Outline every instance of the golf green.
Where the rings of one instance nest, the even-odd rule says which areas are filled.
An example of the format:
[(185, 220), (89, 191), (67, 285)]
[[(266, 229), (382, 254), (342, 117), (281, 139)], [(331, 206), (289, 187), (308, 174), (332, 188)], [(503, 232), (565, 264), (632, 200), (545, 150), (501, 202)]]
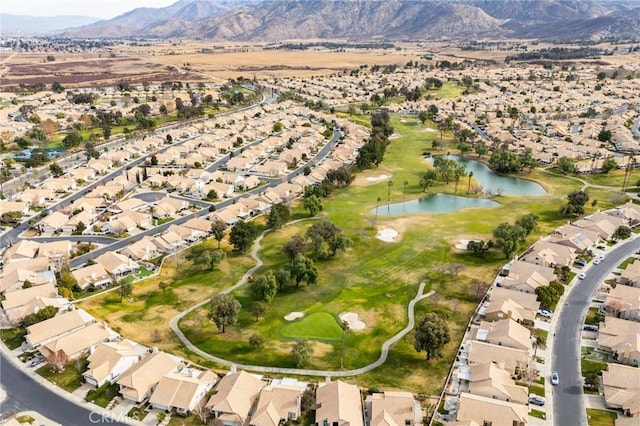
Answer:
[(339, 340), (342, 334), (342, 330), (336, 319), (332, 314), (325, 312), (318, 312), (286, 325), (281, 328), (280, 332), (283, 337), (301, 339), (310, 339), (328, 341), (332, 341)]

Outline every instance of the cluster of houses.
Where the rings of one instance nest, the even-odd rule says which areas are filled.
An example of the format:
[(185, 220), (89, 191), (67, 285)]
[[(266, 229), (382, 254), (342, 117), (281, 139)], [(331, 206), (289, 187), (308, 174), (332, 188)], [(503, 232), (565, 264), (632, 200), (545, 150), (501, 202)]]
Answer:
[[(631, 158), (612, 152), (616, 150), (637, 153), (639, 149), (629, 125), (639, 116), (635, 105), (635, 83), (628, 79), (597, 79), (598, 69), (593, 65), (585, 64), (570, 70), (546, 70), (540, 65), (525, 64), (509, 67), (481, 67), (469, 63), (466, 70), (419, 69), (398, 67), (393, 73), (383, 69), (376, 71), (361, 69), (357, 76), (342, 73), (321, 77), (279, 79), (269, 83), (300, 92), (311, 101), (323, 103), (330, 106), (367, 103), (376, 95), (384, 99), (385, 88), (410, 89), (423, 86), (430, 79), (437, 79), (443, 82), (458, 81), (471, 77), (477, 85), (468, 95), (455, 99), (433, 99), (429, 96), (414, 102), (392, 103), (384, 106), (392, 112), (414, 114), (434, 104), (439, 109), (435, 119), (439, 121), (451, 115), (459, 125), (476, 133), (480, 127), (483, 138), (477, 137), (472, 143), (484, 143), (493, 147), (502, 146), (517, 152), (531, 148), (534, 159), (543, 164), (554, 164), (561, 156), (575, 160), (578, 173), (600, 172), (605, 158), (612, 158), (620, 168), (626, 168), (633, 162), (640, 164), (640, 157)], [(611, 143), (599, 140), (601, 130), (609, 130), (612, 134)], [(640, 68), (638, 63), (624, 64), (631, 70)]]
[[(571, 266), (579, 256), (587, 259), (591, 257), (590, 251), (612, 236), (618, 226), (636, 226), (640, 221), (640, 206), (629, 203), (613, 209), (597, 213), (561, 227), (532, 245), (521, 256), (504, 267), (481, 305), (457, 356), (452, 378), (446, 390), (445, 408), (451, 412), (450, 424), (464, 426), (488, 424), (524, 425), (529, 423), (529, 388), (515, 382), (530, 384), (535, 380), (541, 367), (536, 364), (537, 345), (532, 333), (535, 318), (540, 312), (540, 304), (535, 293), (535, 288), (548, 285), (557, 278), (556, 273), (559, 268)], [(610, 408), (622, 408), (626, 415), (638, 416), (639, 399), (638, 380), (622, 385), (619, 380), (613, 384), (621, 370), (629, 367), (628, 377), (640, 377), (638, 366), (640, 332), (639, 287), (630, 292), (631, 287), (621, 284), (614, 288), (603, 309), (619, 317), (608, 316), (598, 332), (598, 350), (617, 362), (609, 365), (612, 379), (603, 374), (604, 394)], [(625, 283), (638, 282), (640, 275), (627, 274), (619, 279)], [(608, 403), (613, 397), (619, 405)], [(630, 269), (640, 269), (637, 264)], [(623, 395), (630, 397), (623, 402)]]
[(121, 337), (104, 323), (100, 322), (81, 309), (69, 308), (59, 315), (28, 327), (25, 339), (26, 349), (38, 351), (51, 364), (58, 362), (64, 364), (86, 356), (88, 364), (82, 375), (86, 383), (97, 388), (106, 385), (117, 385), (120, 396), (134, 405), (184, 415), (194, 414), (205, 418), (214, 418), (228, 426), (277, 426), (289, 420), (296, 420), (311, 409), (315, 410), (315, 421), (318, 426), (341, 424), (360, 425), (421, 425), (425, 414), (419, 403), (411, 393), (395, 391), (363, 395), (357, 386), (341, 381), (323, 382), (316, 385), (291, 378), (273, 379), (233, 369), (221, 378), (211, 370), (203, 370), (191, 365), (183, 359), (158, 350), (148, 348)]

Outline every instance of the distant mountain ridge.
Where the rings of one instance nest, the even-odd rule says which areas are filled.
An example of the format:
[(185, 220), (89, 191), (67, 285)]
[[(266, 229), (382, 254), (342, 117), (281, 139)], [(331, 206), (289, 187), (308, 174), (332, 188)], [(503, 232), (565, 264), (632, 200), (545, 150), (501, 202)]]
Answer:
[(144, 8), (136, 9), (112, 19), (65, 31), (62, 35), (81, 37), (167, 37), (199, 38), (217, 41), (263, 41), (272, 42), (296, 39), (316, 39), (345, 38), (354, 40), (375, 39), (416, 39), (543, 38), (585, 39), (606, 37), (625, 38), (640, 38), (640, 4), (627, 0), (436, 0), (428, 1), (408, 0), (181, 0), (171, 6), (155, 9)]
[(8, 36), (20, 34), (35, 34), (33, 35), (44, 34), (64, 30), (68, 28), (88, 25), (100, 20), (100, 18), (74, 15), (69, 15), (50, 17), (38, 17), (0, 13), (0, 35), (4, 36)]

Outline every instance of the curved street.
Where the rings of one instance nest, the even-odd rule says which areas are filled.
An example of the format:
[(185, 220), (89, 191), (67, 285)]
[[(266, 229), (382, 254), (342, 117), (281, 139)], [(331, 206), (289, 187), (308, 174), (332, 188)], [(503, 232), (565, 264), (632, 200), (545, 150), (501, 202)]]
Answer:
[(581, 371), (581, 353), (580, 340), (584, 321), (593, 293), (598, 286), (617, 265), (640, 249), (640, 237), (624, 242), (606, 253), (605, 259), (598, 265), (591, 265), (586, 271), (585, 279), (576, 281), (568, 290), (552, 321), (551, 330), (556, 330), (548, 349), (552, 352), (551, 370), (559, 371), (560, 385), (554, 386), (549, 384), (549, 368), (545, 377), (547, 385), (547, 396), (550, 389), (552, 393), (553, 414), (552, 423), (556, 425), (569, 426), (578, 425), (582, 426), (587, 425), (586, 409), (583, 396), (583, 381)]

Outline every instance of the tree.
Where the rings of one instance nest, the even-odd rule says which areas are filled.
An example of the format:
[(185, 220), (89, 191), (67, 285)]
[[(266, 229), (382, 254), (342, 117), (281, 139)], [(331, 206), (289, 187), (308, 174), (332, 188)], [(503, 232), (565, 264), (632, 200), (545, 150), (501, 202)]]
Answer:
[(282, 203), (277, 203), (271, 207), (267, 220), (267, 226), (271, 228), (276, 229), (280, 228), (289, 221), (291, 214), (290, 208), (286, 204)]
[(239, 219), (233, 226), (230, 232), (229, 238), (229, 242), (233, 245), (235, 250), (244, 254), (259, 235), (259, 227), (253, 222), (245, 222)]
[(310, 216), (316, 216), (319, 212), (323, 210), (323, 205), (320, 199), (316, 196), (312, 194), (304, 199), (303, 204), (304, 208), (309, 211)]
[(219, 249), (214, 250), (202, 250), (198, 255), (193, 258), (194, 262), (199, 265), (204, 265), (211, 270), (215, 269), (215, 268), (221, 261), (225, 259), (226, 255), (224, 251)]
[(611, 130), (602, 129), (599, 133), (598, 136), (598, 140), (602, 142), (611, 142), (612, 140), (612, 134)]
[(58, 312), (58, 308), (54, 306), (47, 306), (36, 312), (25, 316), (23, 320), (23, 326), (27, 327), (54, 317)]
[(56, 350), (58, 351), (53, 351), (48, 354), (45, 358), (50, 367), (51, 371), (55, 373), (61, 373), (65, 368), (68, 362), (68, 358), (63, 350)]
[(73, 230), (72, 235), (82, 235), (82, 233), (86, 230), (86, 226), (83, 221), (79, 221), (75, 228)]
[(237, 322), (238, 315), (242, 307), (240, 303), (233, 297), (227, 294), (219, 294), (211, 298), (210, 308), (208, 315), (209, 319), (213, 321), (221, 332), (225, 333), (227, 327), (232, 325)]
[(575, 164), (573, 160), (565, 156), (562, 156), (558, 161), (557, 166), (558, 164), (558, 169), (564, 174), (566, 174), (575, 173), (576, 169), (576, 168)]
[(312, 243), (313, 258), (320, 259), (327, 257), (327, 255), (334, 256), (338, 250), (344, 250), (351, 245), (351, 240), (344, 236), (341, 229), (330, 221), (322, 220), (315, 223), (307, 230), (306, 235)]
[(65, 136), (62, 141), (62, 145), (67, 149), (68, 149), (80, 146), (82, 142), (82, 137), (79, 132), (74, 130)]
[(423, 192), (426, 191), (426, 188), (433, 186), (437, 180), (438, 176), (437, 170), (433, 169), (429, 169), (421, 179), (419, 184), (423, 191)]
[(296, 256), (300, 254), (304, 254), (308, 249), (308, 244), (307, 240), (303, 237), (299, 235), (295, 235), (284, 245), (283, 249), (285, 253), (289, 258), (293, 260)]
[(254, 302), (251, 306), (251, 313), (256, 316), (255, 317), (255, 321), (257, 322), (261, 316), (264, 316), (268, 309), (268, 304), (263, 301), (256, 301), (258, 302)]
[(278, 291), (278, 284), (275, 275), (273, 271), (268, 271), (252, 283), (251, 288), (254, 294), (261, 300), (267, 303), (271, 303), (271, 302), (276, 295)]
[(620, 225), (612, 235), (612, 239), (617, 240), (624, 240), (630, 237), (632, 233), (632, 231), (630, 227), (624, 225)]
[(297, 287), (303, 280), (308, 284), (314, 284), (317, 280), (318, 274), (318, 270), (312, 259), (308, 258), (302, 254), (298, 254), (290, 264), (288, 269)]
[(418, 118), (423, 125), (424, 125), (426, 121), (430, 118), (430, 114), (427, 111), (423, 110), (418, 113)]
[(222, 221), (218, 219), (218, 220), (213, 221), (212, 225), (211, 226), (211, 232), (214, 238), (218, 243), (218, 249), (220, 249), (220, 245), (225, 233), (226, 228), (226, 224)]
[(120, 302), (122, 302), (124, 298), (127, 298), (131, 296), (133, 292), (133, 286), (131, 282), (131, 281), (124, 279), (119, 282), (118, 294), (120, 297)]
[(472, 240), (467, 243), (467, 250), (474, 254), (476, 256), (481, 257), (493, 246), (493, 242), (490, 240), (486, 242), (482, 240), (478, 241)]
[(59, 82), (53, 82), (51, 86), (51, 90), (56, 93), (63, 93), (65, 89)]
[(163, 293), (163, 295), (166, 295), (166, 292), (169, 287), (169, 285), (167, 282), (163, 281), (162, 280), (159, 284), (159, 288)]
[(470, 285), (470, 292), (477, 302), (482, 301), (490, 286), (490, 284), (480, 280), (476, 278), (472, 278)]
[(415, 350), (419, 352), (426, 351), (428, 361), (433, 357), (440, 357), (443, 346), (450, 341), (450, 336), (447, 322), (434, 313), (427, 313), (421, 317), (416, 328), (414, 344)]
[(501, 247), (506, 259), (509, 259), (513, 253), (517, 250), (517, 246), (523, 234), (522, 229), (505, 222), (500, 224), (500, 225), (492, 231), (497, 244)]
[(60, 165), (56, 163), (53, 163), (49, 165), (49, 169), (52, 175), (57, 178), (64, 174), (64, 171)]
[(265, 340), (263, 336), (258, 333), (254, 333), (249, 336), (248, 342), (249, 344), (252, 348), (260, 348), (264, 346)]
[(301, 368), (305, 366), (312, 351), (311, 345), (308, 341), (304, 340), (298, 340), (294, 346), (293, 346), (291, 354), (293, 359), (294, 364), (296, 368)]
[(601, 169), (604, 174), (607, 174), (618, 167), (617, 164), (614, 159), (610, 158), (606, 158), (603, 162)]

